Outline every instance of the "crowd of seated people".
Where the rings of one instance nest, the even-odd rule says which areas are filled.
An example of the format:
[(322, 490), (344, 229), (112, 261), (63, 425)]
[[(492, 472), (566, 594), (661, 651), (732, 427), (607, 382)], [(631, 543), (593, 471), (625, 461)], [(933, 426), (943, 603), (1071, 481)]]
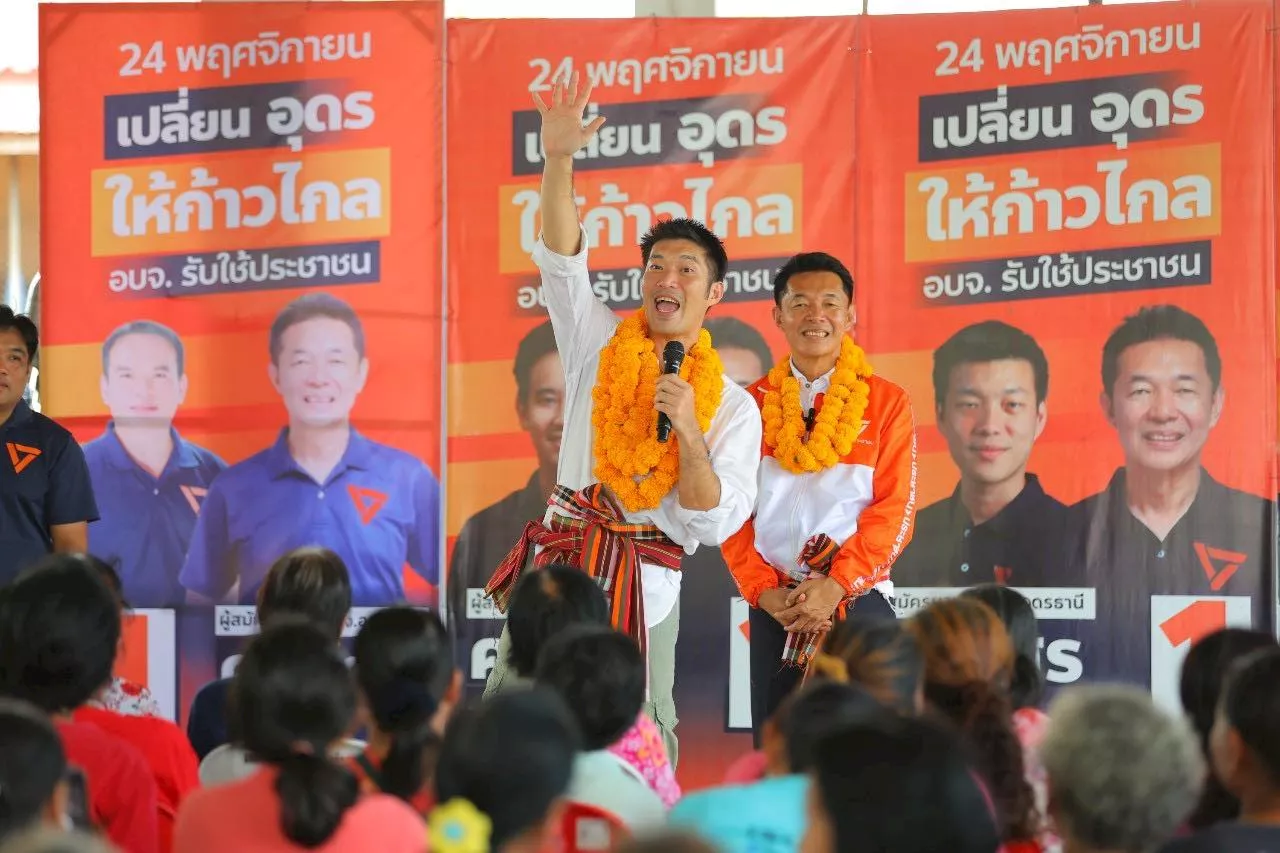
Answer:
[(596, 582), (575, 567), (554, 565), (520, 578), (509, 606), (512, 687), (464, 704), (448, 634), (434, 612), (401, 606), (378, 610), (359, 628), (351, 662), (339, 639), (352, 601), (348, 570), (332, 551), (303, 549), (282, 556), (263, 583), (257, 602), (260, 626), (231, 678), (206, 684), (193, 701), (186, 732), (164, 719), (146, 690), (114, 676), (126, 607), (111, 569), (85, 555), (53, 555), (0, 590), (0, 851), (166, 853), (288, 850), (535, 853), (681, 851), (844, 853), (1280, 853), (1280, 646), (1268, 634), (1227, 628), (1197, 641), (1184, 663), (1181, 688), (1185, 714), (1169, 714), (1136, 687), (1084, 684), (1064, 689), (1045, 708), (1037, 661), (1035, 616), (1027, 601), (1009, 587), (977, 587), (898, 620), (839, 620), (825, 636), (802, 681), (763, 727), (762, 748), (736, 759), (721, 786), (681, 792), (655, 725), (643, 714), (647, 668), (634, 640), (610, 627), (608, 603)]

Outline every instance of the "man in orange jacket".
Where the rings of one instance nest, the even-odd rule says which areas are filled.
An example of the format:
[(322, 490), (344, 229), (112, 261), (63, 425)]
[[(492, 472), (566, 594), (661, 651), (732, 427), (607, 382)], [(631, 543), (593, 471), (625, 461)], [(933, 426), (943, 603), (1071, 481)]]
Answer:
[(764, 722), (799, 681), (822, 633), (842, 615), (892, 618), (890, 568), (912, 535), (916, 495), (916, 446), (913, 416), (906, 391), (873, 373), (865, 355), (848, 334), (855, 323), (852, 276), (839, 260), (824, 253), (804, 253), (789, 259), (774, 279), (774, 320), (787, 339), (791, 353), (748, 389), (761, 409), (764, 436), (756, 513), (721, 549), (750, 611), (752, 716), (757, 738)]

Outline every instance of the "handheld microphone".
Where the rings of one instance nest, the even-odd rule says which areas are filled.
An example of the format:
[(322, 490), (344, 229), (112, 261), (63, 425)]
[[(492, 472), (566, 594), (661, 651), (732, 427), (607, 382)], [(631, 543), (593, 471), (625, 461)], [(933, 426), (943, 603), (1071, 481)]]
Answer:
[[(663, 374), (679, 374), (685, 355), (684, 345), (678, 341), (670, 341), (664, 346), (663, 357)], [(657, 441), (662, 442), (668, 441), (672, 426), (669, 417), (664, 413), (659, 413), (657, 425)]]

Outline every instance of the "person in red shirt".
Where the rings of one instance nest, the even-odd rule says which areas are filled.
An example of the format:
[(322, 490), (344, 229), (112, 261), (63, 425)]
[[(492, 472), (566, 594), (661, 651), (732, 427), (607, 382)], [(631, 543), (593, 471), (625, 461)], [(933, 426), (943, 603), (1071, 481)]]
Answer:
[(42, 560), (0, 592), (0, 695), (27, 701), (52, 716), (70, 763), (83, 771), (88, 782), (89, 816), (124, 853), (154, 853), (158, 850), (156, 785), (145, 758), (137, 749), (91, 722), (75, 719), (73, 713), (110, 682), (121, 630), (119, 604), (88, 556), (58, 553)]

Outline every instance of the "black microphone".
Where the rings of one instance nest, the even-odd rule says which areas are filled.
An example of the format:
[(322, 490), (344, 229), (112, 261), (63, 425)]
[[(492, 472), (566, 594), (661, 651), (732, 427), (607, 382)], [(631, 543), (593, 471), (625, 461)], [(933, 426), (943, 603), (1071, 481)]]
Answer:
[[(678, 341), (670, 341), (664, 346), (663, 357), (663, 374), (679, 374), (685, 355), (684, 345)], [(668, 441), (672, 426), (670, 419), (665, 413), (659, 413), (657, 425), (657, 441), (662, 442)]]

